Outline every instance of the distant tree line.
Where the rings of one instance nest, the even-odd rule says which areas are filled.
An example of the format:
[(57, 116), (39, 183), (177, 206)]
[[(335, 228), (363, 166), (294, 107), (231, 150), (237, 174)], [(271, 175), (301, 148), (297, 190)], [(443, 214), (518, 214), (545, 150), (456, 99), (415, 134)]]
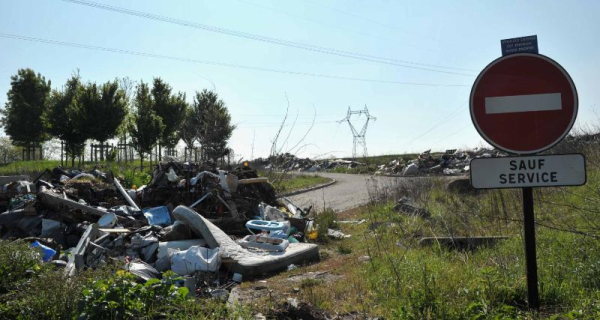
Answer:
[(0, 110), (2, 117), (0, 123), (11, 140), (13, 145), (26, 148), (38, 145), (52, 138), (57, 138), (63, 142), (65, 152), (74, 167), (76, 159), (84, 154), (87, 140), (94, 140), (100, 143), (102, 160), (104, 156), (102, 148), (108, 140), (117, 137), (123, 137), (132, 143), (143, 165), (144, 156), (150, 154), (155, 147), (173, 150), (180, 139), (191, 149), (198, 143), (201, 147), (203, 160), (210, 160), (214, 163), (228, 152), (227, 144), (235, 127), (231, 123), (231, 117), (224, 103), (216, 93), (205, 89), (196, 93), (191, 104), (187, 102), (185, 93), (175, 92), (170, 85), (160, 78), (154, 78), (151, 86), (141, 81), (136, 85), (128, 78), (110, 81), (100, 84), (90, 82), (84, 83), (78, 72), (74, 73), (60, 89), (51, 89), (51, 81), (30, 69), (20, 69), (11, 79), (11, 86), (7, 94), (8, 98), (4, 108)]

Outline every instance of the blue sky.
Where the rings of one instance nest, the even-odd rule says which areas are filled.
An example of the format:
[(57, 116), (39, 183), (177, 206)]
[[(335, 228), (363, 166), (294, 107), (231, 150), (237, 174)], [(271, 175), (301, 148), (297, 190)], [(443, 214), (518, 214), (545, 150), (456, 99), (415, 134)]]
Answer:
[[(361, 109), (366, 105), (377, 120), (369, 124), (366, 138), (369, 154), (373, 155), (480, 146), (485, 144), (472, 125), (468, 110), (468, 96), (475, 77), (488, 63), (501, 55), (500, 39), (538, 34), (540, 52), (559, 62), (570, 74), (578, 89), (580, 110), (576, 126), (598, 125), (596, 109), (600, 96), (598, 88), (599, 61), (600, 1), (461, 1), (307, 0), (303, 1), (239, 0), (205, 1), (180, 0), (168, 1), (119, 1), (99, 0), (95, 2), (237, 31), (338, 50), (404, 61), (404, 65), (461, 74), (452, 74), (379, 63), (304, 50), (103, 10), (60, 0), (0, 0), (0, 34), (8, 34), (198, 60), (286, 71), (396, 82), (459, 85), (450, 87), (420, 86), (392, 83), (357, 81), (280, 73), (170, 60), (78, 48), (0, 37), (0, 104), (5, 103), (11, 75), (19, 68), (29, 67), (51, 79), (53, 88), (61, 87), (74, 70), (79, 69), (84, 81), (104, 82), (122, 76), (151, 83), (153, 77), (162, 77), (177, 91), (186, 92), (190, 102), (194, 91), (214, 88), (227, 105), (237, 126), (230, 143), (235, 152), (245, 157), (268, 156), (272, 140), (284, 115), (289, 100), (289, 125), (298, 114), (296, 127), (284, 127), (280, 143), (291, 133), (282, 151), (292, 148), (308, 130), (316, 109), (316, 123), (302, 144), (299, 155), (312, 157), (318, 155), (349, 156), (352, 149), (352, 137), (348, 124), (335, 122), (344, 118), (348, 108)], [(363, 119), (357, 117), (356, 124), (360, 127)]]

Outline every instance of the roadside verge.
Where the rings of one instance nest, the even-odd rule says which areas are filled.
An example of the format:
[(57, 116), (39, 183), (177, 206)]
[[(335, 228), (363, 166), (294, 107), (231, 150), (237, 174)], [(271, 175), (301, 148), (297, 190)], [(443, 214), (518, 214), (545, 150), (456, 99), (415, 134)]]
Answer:
[(334, 179), (332, 179), (332, 181), (322, 184), (307, 188), (294, 191), (286, 193), (280, 194), (278, 194), (278, 197), (284, 197), (296, 195), (316, 190), (330, 186), (338, 182)]

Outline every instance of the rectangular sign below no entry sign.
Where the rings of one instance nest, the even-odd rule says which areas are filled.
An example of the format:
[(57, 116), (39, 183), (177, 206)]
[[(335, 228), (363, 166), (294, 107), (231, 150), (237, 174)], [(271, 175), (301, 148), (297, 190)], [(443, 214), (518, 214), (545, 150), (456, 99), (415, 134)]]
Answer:
[(577, 186), (584, 185), (586, 181), (586, 174), (585, 159), (583, 155), (579, 154), (527, 156), (493, 158), (477, 158), (472, 160), (470, 166), (470, 176), (472, 186), (476, 189), (509, 188), (538, 187), (567, 186)]

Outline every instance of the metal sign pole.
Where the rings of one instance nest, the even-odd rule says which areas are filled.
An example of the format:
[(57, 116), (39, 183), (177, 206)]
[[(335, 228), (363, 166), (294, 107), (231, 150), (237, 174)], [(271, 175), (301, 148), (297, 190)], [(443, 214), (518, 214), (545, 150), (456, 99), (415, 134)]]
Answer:
[(535, 223), (534, 212), (533, 191), (532, 187), (522, 188), (524, 221), (524, 240), (526, 261), (528, 296), (528, 305), (530, 309), (539, 310), (540, 305), (538, 287), (538, 278), (536, 254)]

